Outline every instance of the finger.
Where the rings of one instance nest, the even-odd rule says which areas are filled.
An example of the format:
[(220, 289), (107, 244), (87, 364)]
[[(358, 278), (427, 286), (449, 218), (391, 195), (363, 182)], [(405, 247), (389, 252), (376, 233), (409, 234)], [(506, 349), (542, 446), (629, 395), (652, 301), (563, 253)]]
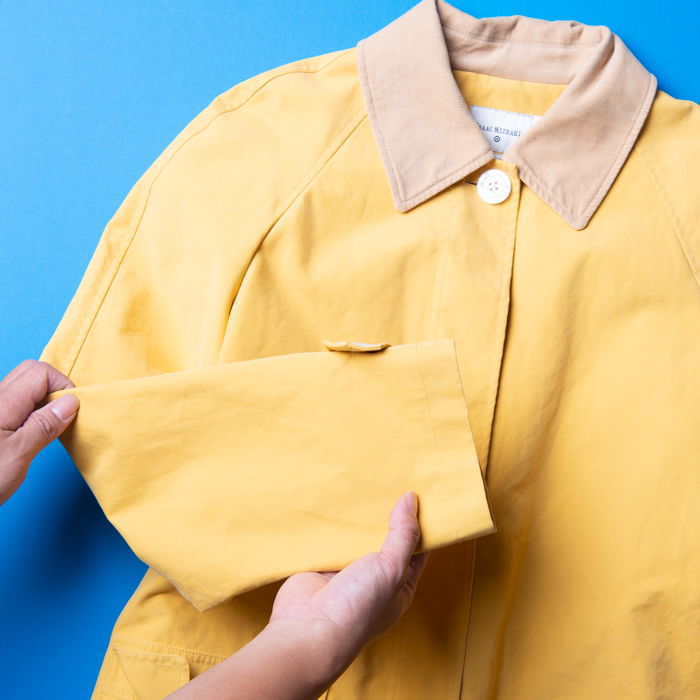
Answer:
[(390, 562), (393, 566), (399, 579), (397, 583), (403, 580), (411, 557), (420, 538), (420, 532), (416, 516), (417, 510), (417, 497), (411, 490), (402, 494), (392, 508), (389, 520), (389, 531), (382, 544), (380, 551)]
[[(7, 430), (15, 430), (21, 426), (35, 409), (37, 405), (50, 392), (73, 387), (73, 382), (58, 370), (46, 362), (33, 360), (23, 362), (5, 378), (7, 382), (0, 385), (0, 429)], [(20, 368), (26, 363), (25, 369)]]
[(329, 580), (333, 578), (337, 575), (338, 571), (331, 571), (327, 572), (318, 572)]
[(31, 366), (38, 361), (31, 359), (26, 359), (21, 362), (4, 377), (0, 383), (0, 388), (6, 385), (20, 374), (27, 370)]
[(430, 551), (425, 551), (418, 554), (414, 554), (411, 558), (404, 583), (405, 586), (412, 590), (416, 587), (429, 559)]
[(74, 394), (66, 394), (50, 402), (41, 408), (33, 411), (8, 440), (8, 448), (15, 459), (25, 463), (32, 460), (40, 450), (45, 447), (65, 430), (74, 418), (79, 406), (79, 401)]

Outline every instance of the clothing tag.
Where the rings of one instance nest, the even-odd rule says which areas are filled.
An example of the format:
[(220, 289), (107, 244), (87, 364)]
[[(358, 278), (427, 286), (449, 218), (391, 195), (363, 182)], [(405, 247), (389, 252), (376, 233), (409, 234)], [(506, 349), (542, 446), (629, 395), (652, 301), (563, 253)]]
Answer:
[(541, 116), (498, 109), (477, 105), (469, 105), (472, 115), (490, 144), (496, 158), (500, 159), (507, 148), (521, 137)]

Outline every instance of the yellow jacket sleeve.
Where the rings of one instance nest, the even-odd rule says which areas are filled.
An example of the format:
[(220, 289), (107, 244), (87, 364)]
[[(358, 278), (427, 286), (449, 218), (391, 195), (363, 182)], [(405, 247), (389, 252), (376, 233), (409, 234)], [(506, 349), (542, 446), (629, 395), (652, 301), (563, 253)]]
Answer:
[(106, 514), (140, 558), (169, 579), (198, 609), (204, 610), (246, 590), (304, 570), (334, 570), (379, 547), (386, 532), (390, 507), (401, 492), (411, 487), (420, 496), (421, 551), (494, 531), (471, 435), (451, 338), (386, 347), (376, 352), (304, 352), (73, 388), (81, 403), (79, 415), (61, 438)]
[[(313, 346), (290, 343), (289, 353), (222, 361), (221, 349), (241, 285), (265, 235), (328, 156), (329, 129), (345, 130), (341, 106), (314, 110), (312, 101), (337, 99), (314, 88), (312, 71), (297, 71), (293, 63), (253, 77), (223, 94), (186, 126), (133, 187), (103, 233), (73, 299), (40, 357), (68, 375), (77, 387), (48, 395), (47, 401), (69, 391), (80, 397), (80, 413), (60, 438), (109, 519), (140, 559), (167, 578), (197, 609), (204, 611), (235, 595), (304, 570), (336, 570), (380, 546), (387, 530), (390, 507), (405, 489), (418, 493), (422, 538), (417, 552), (495, 531), (470, 425), (453, 339), (442, 338), (395, 344), (364, 338), (319, 338)], [(265, 325), (234, 330), (254, 337)], [(318, 59), (329, 63), (344, 52), (334, 52)], [(245, 292), (266, 296), (264, 288)]]

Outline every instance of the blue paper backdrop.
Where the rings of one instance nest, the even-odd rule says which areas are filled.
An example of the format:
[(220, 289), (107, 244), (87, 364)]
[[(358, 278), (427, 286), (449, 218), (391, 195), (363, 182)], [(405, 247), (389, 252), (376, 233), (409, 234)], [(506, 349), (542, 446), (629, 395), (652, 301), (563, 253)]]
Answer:
[[(26, 357), (37, 358), (75, 291), (103, 229), (137, 179), (185, 125), (216, 96), (245, 78), (293, 60), (352, 46), (414, 5), (409, 1), (259, 0), (255, 2), (166, 0), (54, 1), (6, 0), (0, 4), (0, 84), (2, 90), (0, 156), (0, 377)], [(55, 442), (36, 458), (22, 487), (0, 510), (0, 695), (8, 699), (89, 698), (114, 621), (146, 569), (106, 519), (60, 443)], [(638, 0), (573, 2), (454, 0), (451, 4), (477, 17), (518, 14), (547, 19), (567, 19), (610, 26), (658, 79), (659, 87), (677, 98), (700, 101), (699, 51), (700, 6), (692, 0), (675, 1), (671, 12)]]

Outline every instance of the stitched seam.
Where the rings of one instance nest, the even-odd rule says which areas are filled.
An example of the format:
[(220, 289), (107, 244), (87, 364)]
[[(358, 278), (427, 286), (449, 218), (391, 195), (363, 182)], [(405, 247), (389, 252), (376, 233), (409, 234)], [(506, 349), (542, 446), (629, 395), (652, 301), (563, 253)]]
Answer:
[[(118, 648), (121, 653), (143, 659), (147, 661), (149, 666), (159, 666), (172, 668), (176, 669), (181, 667), (183, 663), (187, 663), (186, 659), (182, 658), (181, 664), (174, 661), (160, 660), (151, 658), (149, 655), (134, 653), (126, 649)], [(115, 651), (118, 647), (114, 647)]]
[(641, 160), (662, 204), (673, 229), (680, 241), (690, 267), (697, 284), (700, 286), (700, 280), (698, 276), (698, 264), (690, 238), (687, 234), (680, 218), (675, 211), (672, 205), (670, 197), (663, 184), (658, 171), (652, 161), (651, 155), (646, 150), (646, 146), (642, 147), (641, 142), (637, 144), (637, 149), (641, 155)]
[(534, 189), (536, 188), (542, 196), (548, 198), (560, 211), (564, 215), (568, 218), (573, 220), (578, 219), (569, 208), (559, 198), (535, 173), (527, 161), (519, 153), (520, 169), (526, 176), (523, 180), (527, 179), (527, 183)]
[(473, 618), (472, 612), (473, 608), (473, 601), (474, 585), (476, 562), (476, 551), (478, 546), (479, 538), (473, 540), (473, 546), (470, 569), (471, 570), (469, 587), (469, 599), (467, 611), (467, 621), (465, 627), (465, 632), (463, 646), (462, 672), (461, 674), (458, 699), (462, 700), (464, 687), (464, 677), (466, 670), (466, 660), (468, 649), (470, 624)]
[[(140, 649), (119, 644), (112, 644), (112, 647), (115, 652), (146, 661), (150, 667), (165, 667), (174, 669), (178, 671), (178, 682), (179, 686), (185, 684), (190, 678), (190, 669), (188, 657), (181, 655), (171, 655), (158, 652), (150, 652)], [(160, 657), (154, 659), (153, 656)]]
[(399, 638), (395, 645), (395, 652), (392, 659), (393, 675), (392, 691), (390, 696), (391, 700), (396, 700), (398, 690), (401, 664), (404, 654), (404, 644), (406, 628), (406, 619), (403, 619), (399, 631)]
[(566, 217), (578, 223), (589, 214), (589, 210), (595, 206), (606, 186), (611, 184), (611, 178), (621, 167), (630, 141), (641, 126), (643, 108), (647, 104), (653, 81), (653, 77), (650, 73), (649, 85), (646, 98), (641, 101), (635, 118), (624, 141), (620, 146), (616, 155), (599, 186), (595, 190), (582, 211), (581, 215), (576, 214), (560, 200), (558, 196), (536, 175), (527, 161), (519, 153), (520, 168), (526, 175), (531, 187), (535, 185), (543, 196), (551, 200)]
[[(277, 72), (279, 68), (272, 69), (271, 74), (267, 79), (254, 89), (252, 93), (246, 97), (240, 102), (227, 109), (225, 113), (234, 110), (247, 103), (258, 92), (269, 83), (277, 78), (282, 77), (296, 73), (311, 74), (321, 72), (353, 50), (353, 46), (337, 53), (324, 63), (316, 68), (312, 68), (308, 70), (296, 67), (282, 72)], [(225, 105), (225, 97), (230, 93), (236, 89), (235, 85), (213, 100), (220, 101)], [(301, 59), (302, 63), (311, 59)], [(258, 75), (246, 80), (250, 80), (260, 76)], [(298, 65), (299, 61), (293, 62)]]
[(287, 202), (283, 204), (278, 214), (274, 216), (272, 222), (264, 232), (251, 256), (251, 260), (254, 258), (264, 241), (287, 211), (304, 191), (310, 187), (318, 176), (357, 129), (366, 116), (363, 106), (346, 125), (336, 138), (328, 146), (313, 166), (308, 170), (295, 189), (288, 197)]
[(578, 43), (574, 45), (567, 43), (545, 42), (539, 42), (523, 40), (516, 40), (505, 37), (494, 37), (482, 34), (477, 34), (466, 30), (458, 29), (451, 25), (447, 26), (443, 24), (443, 31), (449, 32), (461, 37), (469, 37), (487, 43), (502, 43), (506, 44), (550, 48), (559, 48), (565, 50), (571, 50), (586, 49), (598, 46), (603, 39), (602, 37), (598, 41), (587, 43)]
[[(433, 419), (431, 406), (424, 379), (422, 359), (418, 347), (418, 343), (413, 343), (419, 371), (419, 375), (427, 410), (428, 415), (432, 431), (436, 452), (436, 461), (438, 465), (441, 463), (439, 444)], [(449, 515), (455, 539), (459, 538), (453, 516), (451, 511)]]
[(377, 133), (382, 151), (385, 155), (390, 167), (389, 172), (392, 183), (398, 194), (400, 200), (408, 206), (422, 195), (436, 190), (440, 188), (441, 183), (460, 172), (471, 172), (466, 169), (489, 153), (489, 149), (484, 151), (464, 165), (456, 169), (412, 195), (411, 198), (407, 198), (400, 174), (384, 132), (380, 115), (377, 110), (369, 74), (366, 69), (366, 62), (364, 45), (361, 41), (358, 45), (359, 57), (358, 61), (360, 77), (365, 86), (368, 100), (368, 116), (372, 117), (377, 127)]
[(403, 184), (400, 178), (399, 173), (391, 152), (388, 146), (388, 142), (384, 134), (384, 130), (375, 103), (374, 94), (366, 67), (366, 55), (363, 41), (360, 41), (357, 46), (359, 57), (358, 63), (361, 82), (365, 85), (368, 99), (368, 116), (372, 116), (377, 126), (378, 134), (382, 149), (385, 154), (390, 165), (390, 175), (402, 201), (405, 199)]
[(99, 689), (101, 696), (124, 698), (128, 700), (132, 700), (137, 696), (132, 692), (127, 693), (113, 686), (109, 685), (105, 685)]
[(445, 222), (443, 225), (443, 232), (447, 227), (447, 232), (439, 240), (441, 243), (442, 249), (438, 264), (436, 268), (431, 307), (428, 323), (428, 337), (433, 338), (437, 336), (442, 308), (442, 301), (444, 294), (446, 275), (451, 245), (452, 235), (454, 228), (451, 224), (452, 219), (451, 215), (454, 210), (446, 201), (445, 205), (446, 211)]
[(184, 655), (201, 662), (208, 663), (217, 663), (224, 660), (228, 657), (169, 644), (141, 638), (120, 635), (116, 636), (112, 643), (113, 648), (125, 646), (127, 652), (136, 651), (144, 651), (137, 648), (144, 645), (147, 649), (152, 649), (152, 653), (166, 653), (171, 652)]
[(412, 201), (421, 195), (435, 188), (439, 188), (442, 182), (449, 179), (459, 172), (468, 173), (472, 171), (467, 169), (486, 155), (493, 152), (492, 149), (484, 151), (467, 163), (462, 165), (448, 174), (435, 181), (422, 190), (418, 192), (408, 201)]
[(501, 259), (501, 276), (497, 306), (501, 316), (506, 316), (502, 323), (499, 318), (498, 327), (503, 329), (495, 345), (498, 351), (494, 353), (490, 373), (491, 381), (488, 392), (491, 421), (491, 427), (488, 434), (488, 447), (483, 472), (484, 483), (486, 480), (486, 476), (490, 462), (489, 457), (492, 444), (492, 434), (503, 359), (504, 346), (506, 339), (508, 320), (510, 313), (510, 304), (509, 287), (512, 280), (512, 272), (514, 261), (514, 253), (518, 213), (522, 199), (522, 193), (519, 194), (517, 208), (511, 208), (511, 212), (509, 224), (506, 229), (510, 233), (503, 240), (508, 242)]
[(573, 219), (577, 218), (571, 209), (561, 201), (556, 193), (552, 190), (538, 177), (524, 158), (520, 154), (519, 156), (521, 163), (521, 169), (526, 173), (528, 180), (538, 188), (542, 195), (550, 199), (560, 210), (564, 214), (569, 218)]
[[(473, 103), (473, 107), (480, 107), (484, 108), (516, 115), (529, 117), (534, 116), (539, 116), (531, 113), (525, 113), (519, 112), (512, 110), (508, 110), (479, 105)], [(554, 85), (554, 83), (543, 83), (543, 85)], [(515, 81), (518, 82), (533, 82), (531, 81)], [(497, 151), (500, 153), (504, 153), (504, 151)]]
[[(492, 445), (493, 420), (495, 415), (502, 363), (504, 346), (510, 306), (510, 298), (508, 294), (509, 284), (512, 279), (513, 258), (516, 239), (516, 231), (519, 206), (513, 209), (507, 230), (513, 233), (508, 238), (510, 242), (507, 250), (508, 264), (502, 264), (502, 275), (499, 293), (499, 308), (506, 317), (503, 326), (503, 333), (497, 346), (501, 348), (500, 352), (494, 355), (491, 373), (492, 383), (488, 395), (493, 397), (491, 405), (492, 426), (489, 432), (487, 456), (484, 472), (484, 482), (487, 487), (487, 475), (490, 464), (490, 456)], [(502, 669), (500, 661), (502, 656), (502, 638), (498, 643), (491, 664), (489, 692), (488, 698), (494, 698), (500, 681)], [(508, 299), (508, 304), (504, 304), (504, 299)], [(476, 558), (473, 563), (476, 565)], [(467, 635), (469, 630), (467, 626)]]
[(637, 112), (628, 132), (602, 182), (600, 186), (584, 209), (582, 216), (587, 216), (591, 213), (589, 210), (595, 208), (602, 198), (603, 194), (609, 189), (616, 175), (622, 167), (624, 161), (632, 147), (635, 139), (638, 135), (644, 120), (646, 118), (655, 89), (656, 82), (653, 75), (649, 73), (648, 80), (647, 91), (644, 98), (640, 103)]
[[(177, 153), (195, 137), (204, 132), (219, 117), (234, 111), (245, 104), (264, 87), (276, 78), (297, 73), (313, 73), (320, 72), (352, 50), (352, 47), (336, 55), (316, 69), (306, 70), (296, 68), (282, 72), (272, 74), (239, 103), (222, 111), (217, 112), (202, 128), (192, 134), (183, 141), (163, 164), (151, 181), (137, 223), (130, 235), (126, 237), (121, 254), (117, 254), (111, 262), (111, 273), (105, 275), (104, 290), (93, 296), (95, 306), (94, 310), (85, 316), (85, 320), (68, 354), (68, 358), (73, 358), (65, 373), (69, 375), (76, 363), (91, 329), (108, 294), (113, 282), (138, 231), (149, 203), (153, 187), (161, 175)], [(225, 101), (221, 95), (214, 99), (207, 109), (218, 103), (225, 105)]]

